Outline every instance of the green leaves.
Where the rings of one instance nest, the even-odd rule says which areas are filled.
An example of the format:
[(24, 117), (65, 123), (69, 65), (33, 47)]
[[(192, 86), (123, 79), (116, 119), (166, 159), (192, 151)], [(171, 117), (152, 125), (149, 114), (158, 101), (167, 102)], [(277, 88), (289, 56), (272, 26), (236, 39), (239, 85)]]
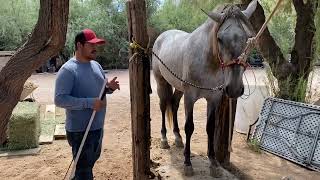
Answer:
[[(66, 45), (64, 51), (65, 56), (71, 56), (74, 50), (73, 40), (76, 33), (85, 28), (90, 28), (96, 31), (97, 35), (106, 39), (109, 43), (100, 49), (98, 61), (106, 67), (111, 68), (123, 68), (127, 67), (128, 44), (127, 39), (127, 22), (125, 0), (72, 0), (70, 3), (70, 10), (67, 39)], [(189, 32), (194, 30), (208, 18), (200, 9), (202, 8), (207, 11), (211, 11), (218, 5), (225, 3), (239, 3), (239, 0), (146, 0), (147, 9), (148, 25), (160, 32), (170, 29), (180, 29)], [(32, 30), (38, 18), (39, 0), (0, 0), (0, 50), (14, 50), (18, 48), (25, 42)], [(273, 17), (271, 22), (268, 26), (271, 33), (285, 55), (290, 53), (294, 40), (294, 29), (296, 21), (295, 11), (290, 0), (285, 0), (282, 5), (277, 14)], [(259, 0), (264, 10), (267, 17), (278, 0)], [(320, 57), (320, 11), (318, 7), (316, 22), (317, 31), (316, 35), (317, 45), (317, 56)]]
[(212, 0), (179, 0), (181, 1), (173, 0), (165, 0), (161, 7), (159, 7), (158, 11), (152, 16), (150, 24), (154, 27), (160, 31), (171, 29), (178, 29), (190, 32), (192, 31), (206, 20), (207, 16), (201, 11), (201, 8), (208, 11), (210, 11), (219, 3), (224, 1), (220, 0), (216, 1)]
[[(296, 14), (292, 7), (292, 5), (291, 0), (285, 0), (272, 18), (268, 26), (270, 32), (276, 42), (281, 49), (283, 54), (285, 55), (290, 54), (292, 47), (294, 44), (294, 39), (295, 33), (294, 31), (296, 23)], [(278, 0), (261, 0), (258, 2), (260, 2), (265, 12), (266, 17), (268, 17), (275, 6)]]
[(0, 32), (0, 50), (14, 50), (23, 44), (26, 39), (31, 32), (37, 20), (38, 16), (39, 2), (37, 1), (15, 0), (8, 1), (4, 0), (0, 0), (0, 25), (1, 23)]
[(127, 37), (127, 27), (126, 23), (127, 19), (125, 9), (125, 1), (123, 0), (106, 1), (102, 0), (89, 0), (87, 1), (71, 1), (70, 11), (70, 15), (67, 38), (65, 54), (66, 52), (70, 57), (74, 50), (74, 36), (83, 29), (88, 28), (92, 29), (96, 32), (97, 36), (102, 37), (106, 39), (108, 43), (106, 45), (99, 48), (99, 56), (96, 60), (101, 63), (104, 68), (123, 68), (127, 67), (127, 60), (128, 45), (126, 37)]

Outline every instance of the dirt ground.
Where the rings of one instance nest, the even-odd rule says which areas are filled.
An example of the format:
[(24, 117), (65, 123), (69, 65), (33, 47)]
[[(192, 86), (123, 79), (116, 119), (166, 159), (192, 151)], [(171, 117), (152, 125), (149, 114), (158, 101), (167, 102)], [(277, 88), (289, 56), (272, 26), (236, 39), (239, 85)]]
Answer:
[[(121, 89), (108, 97), (108, 108), (105, 122), (104, 133), (103, 148), (101, 156), (94, 168), (95, 179), (102, 180), (123, 180), (132, 179), (131, 131), (129, 86), (128, 75), (128, 71), (111, 71), (106, 75), (110, 78), (116, 75), (120, 81)], [(201, 100), (196, 103), (194, 115), (195, 130), (193, 134), (191, 146), (193, 167), (195, 173), (193, 177), (185, 177), (183, 174), (183, 149), (176, 148), (173, 144), (174, 138), (172, 131), (168, 132), (168, 137), (171, 148), (167, 150), (160, 149), (160, 137), (161, 117), (155, 83), (152, 77), (151, 112), (152, 143), (151, 152), (151, 159), (160, 165), (157, 169), (164, 179), (177, 180), (201, 180), (215, 179), (209, 176), (209, 162), (206, 156), (207, 146), (207, 138), (205, 130), (206, 118), (206, 105), (205, 101)], [(315, 172), (268, 153), (264, 152), (260, 154), (256, 153), (249, 149), (245, 142), (245, 135), (234, 132), (233, 143), (233, 151), (231, 154), (231, 161), (233, 165), (232, 172), (237, 176), (231, 177), (224, 177), (219, 179), (230, 179), (279, 180), (286, 176), (296, 180), (315, 180), (320, 179), (320, 173)], [(42, 145), (40, 154), (35, 156), (14, 157), (0, 158), (0, 179), (20, 180), (21, 179), (40, 180), (44, 179), (57, 180), (62, 180), (65, 174), (71, 159), (71, 150), (66, 140), (56, 140), (52, 145)], [(55, 74), (40, 74), (31, 76), (30, 80), (39, 85), (39, 88), (34, 92), (34, 96), (37, 101), (42, 104), (53, 104), (53, 98)], [(183, 108), (179, 109), (179, 122), (182, 136), (185, 141), (184, 130), (184, 115)]]

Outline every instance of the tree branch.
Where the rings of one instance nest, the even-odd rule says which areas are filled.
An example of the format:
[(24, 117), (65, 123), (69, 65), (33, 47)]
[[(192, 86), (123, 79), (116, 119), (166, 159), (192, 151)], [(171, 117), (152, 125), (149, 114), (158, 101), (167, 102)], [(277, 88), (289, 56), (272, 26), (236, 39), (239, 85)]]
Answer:
[(13, 109), (18, 102), (25, 82), (37, 68), (60, 51), (64, 45), (66, 37), (69, 8), (69, 0), (41, 0), (40, 3), (39, 16), (38, 21), (28, 40), (10, 59), (0, 72), (0, 144), (4, 142), (6, 138), (6, 133), (7, 125)]
[[(279, 79), (283, 79), (287, 77), (293, 70), (293, 68), (289, 62), (285, 59), (283, 54), (282, 53), (280, 48), (272, 37), (268, 28), (265, 29), (265, 30), (258, 41), (258, 48), (261, 53), (271, 66), (272, 71), (275, 76)], [(258, 3), (256, 11), (255, 11), (250, 19), (251, 22), (256, 32), (258, 32), (262, 26), (266, 19), (262, 6)], [(242, 3), (248, 5), (251, 1), (252, 0), (242, 0)]]
[(292, 64), (296, 67), (297, 71), (297, 75), (303, 75), (307, 76), (310, 70), (310, 66), (311, 62), (314, 57), (315, 40), (314, 38), (316, 30), (315, 24), (314, 20), (318, 5), (318, 1), (312, 1), (308, 0), (308, 1), (305, 5), (302, 0), (293, 0), (293, 4), (297, 13), (297, 22), (295, 30), (295, 43), (291, 53), (292, 60)]

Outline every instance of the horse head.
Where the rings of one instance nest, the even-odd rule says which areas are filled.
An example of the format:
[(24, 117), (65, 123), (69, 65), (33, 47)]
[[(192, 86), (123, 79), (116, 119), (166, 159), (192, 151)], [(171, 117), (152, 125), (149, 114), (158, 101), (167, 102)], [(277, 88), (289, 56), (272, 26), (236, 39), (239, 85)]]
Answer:
[(246, 61), (239, 60), (239, 57), (243, 52), (246, 46), (246, 43), (249, 38), (254, 36), (254, 31), (249, 19), (255, 10), (257, 5), (257, 0), (253, 0), (248, 6), (246, 10), (242, 11), (241, 12), (240, 8), (234, 5), (227, 6), (220, 12), (212, 12), (208, 13), (209, 17), (217, 23), (213, 28), (212, 32), (213, 42), (213, 51), (215, 60), (219, 60), (220, 66), (223, 70), (224, 73), (225, 89), (226, 94), (231, 98), (237, 98), (244, 94), (244, 87), (242, 77), (247, 65)]

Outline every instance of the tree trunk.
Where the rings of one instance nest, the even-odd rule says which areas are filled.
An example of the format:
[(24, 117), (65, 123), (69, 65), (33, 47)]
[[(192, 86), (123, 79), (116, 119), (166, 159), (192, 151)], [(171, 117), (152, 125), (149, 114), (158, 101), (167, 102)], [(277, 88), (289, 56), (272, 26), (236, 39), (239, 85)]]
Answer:
[(6, 65), (0, 72), (0, 145), (7, 139), (6, 135), (7, 125), (13, 109), (18, 102), (25, 82), (31, 75), (34, 71), (50, 58), (57, 54), (63, 47), (65, 42), (67, 27), (69, 8), (69, 0), (41, 0), (38, 21), (34, 29), (26, 43), (12, 56)]
[[(278, 96), (282, 98), (287, 99), (303, 101), (303, 99), (299, 99), (292, 93), (300, 87), (298, 82), (300, 77), (307, 79), (309, 74), (310, 68), (310, 63), (314, 57), (314, 53), (315, 43), (314, 37), (316, 29), (314, 20), (316, 11), (318, 6), (318, 1), (309, 0), (305, 3), (301, 0), (293, 0), (293, 4), (297, 13), (297, 18), (295, 32), (295, 43), (292, 50), (291, 55), (291, 63), (285, 60), (281, 51), (270, 34), (267, 28), (258, 41), (259, 50), (261, 51), (264, 57), (268, 60), (271, 67), (273, 73), (279, 82), (279, 87), (280, 91)], [(259, 3), (258, 4), (257, 9), (251, 18), (251, 22), (256, 30), (257, 32), (265, 21), (265, 17), (263, 9)], [(243, 3), (247, 4), (252, 0), (242, 0)], [(289, 77), (290, 83), (286, 83)]]
[(296, 79), (297, 77), (302, 76), (307, 80), (310, 69), (310, 63), (314, 57), (315, 47), (315, 40), (314, 38), (316, 30), (315, 23), (315, 15), (317, 10), (318, 4), (318, 0), (308, 0), (306, 4), (304, 4), (303, 0), (293, 0), (293, 4), (295, 8), (297, 15), (297, 19), (295, 31), (295, 43), (291, 55), (292, 64), (296, 67), (297, 73), (294, 74)]
[[(139, 49), (131, 49), (130, 52), (131, 57), (135, 53), (139, 53), (134, 56), (129, 65), (130, 85), (131, 106), (132, 144), (133, 170), (133, 180), (144, 180), (149, 179), (150, 171), (150, 122), (150, 95), (151, 91), (150, 80), (150, 61), (147, 52), (144, 51), (138, 48)], [(129, 37), (131, 43), (133, 38), (141, 47), (147, 47), (148, 42), (148, 38), (146, 22), (146, 5), (145, 0), (132, 0), (127, 2), (128, 25)]]
[[(272, 72), (275, 76), (276, 78), (280, 80), (284, 79), (293, 71), (293, 67), (291, 65), (284, 57), (279, 46), (277, 45), (275, 41), (271, 35), (268, 26), (263, 33), (258, 41), (258, 47), (257, 47), (262, 54), (265, 59), (267, 60), (271, 67)], [(262, 7), (258, 1), (258, 4), (256, 10), (253, 14), (250, 20), (256, 32), (257, 33), (260, 29), (264, 23), (266, 19), (263, 8)], [(242, 3), (246, 5), (246, 6), (253, 0), (242, 0)]]
[[(301, 96), (306, 94), (302, 94), (306, 89), (302, 86), (300, 80), (307, 81), (309, 74), (311, 70), (310, 66), (312, 61), (314, 57), (315, 49), (315, 41), (314, 37), (316, 32), (315, 23), (315, 16), (317, 9), (318, 5), (318, 1), (313, 1), (309, 0), (305, 3), (301, 0), (293, 0), (293, 4), (295, 8), (297, 15), (297, 20), (295, 30), (295, 43), (291, 52), (291, 64), (295, 67), (296, 71), (291, 73), (289, 77), (290, 77), (288, 87), (287, 86), (288, 91), (281, 94), (283, 98), (290, 99), (296, 101), (304, 101), (305, 97)], [(295, 91), (289, 91), (293, 89)]]
[[(229, 98), (224, 94), (222, 98), (221, 104), (219, 105), (218, 116), (217, 120), (215, 123), (215, 127), (214, 144), (216, 159), (223, 165), (229, 165), (230, 161), (230, 157), (229, 144), (229, 140), (231, 146), (232, 139), (235, 116), (236, 111), (237, 99), (232, 99), (232, 109), (230, 109), (229, 102)], [(230, 122), (230, 110), (231, 112), (231, 125)], [(231, 135), (230, 132), (230, 127), (231, 129)]]

